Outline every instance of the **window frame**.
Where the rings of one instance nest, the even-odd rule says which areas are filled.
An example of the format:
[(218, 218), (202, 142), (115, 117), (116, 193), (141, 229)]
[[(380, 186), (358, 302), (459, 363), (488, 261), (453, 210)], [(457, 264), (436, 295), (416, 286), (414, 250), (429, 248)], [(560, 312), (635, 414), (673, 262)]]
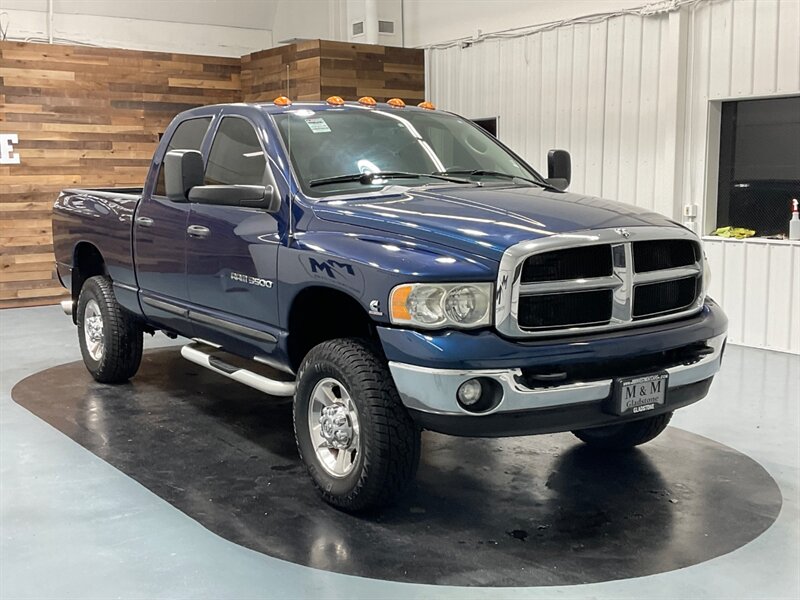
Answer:
[(158, 184), (165, 165), (165, 158), (168, 151), (169, 153), (169, 145), (181, 126), (189, 122), (204, 119), (209, 119), (208, 125), (201, 141), (200, 146), (197, 151), (202, 153), (207, 139), (212, 131), (216, 131), (215, 122), (217, 114), (212, 114), (192, 116), (182, 120), (175, 128), (164, 146), (164, 153), (160, 158), (153, 183), (151, 197), (168, 200), (171, 202), (179, 202), (174, 200), (170, 200), (168, 196), (158, 193)]
[[(251, 119), (244, 115), (236, 113), (223, 113), (219, 117), (213, 129), (213, 134), (209, 141), (206, 154), (204, 157), (204, 181), (205, 178), (212, 150), (218, 134), (223, 123), (226, 118), (235, 118), (243, 120), (250, 125), (254, 132), (257, 141), (262, 151), (265, 162), (265, 178), (269, 179), (271, 185), (275, 185), (275, 180), (270, 161), (270, 156), (266, 148), (262, 137), (259, 133), (260, 129), (256, 123)], [(235, 184), (226, 184), (229, 185), (237, 185)]]
[[(790, 98), (799, 96), (796, 92), (745, 95), (737, 96), (713, 97), (707, 101), (705, 149), (705, 178), (703, 182), (701, 205), (694, 204), (694, 208), (703, 210), (700, 217), (694, 221), (698, 235), (714, 240), (726, 241), (730, 238), (722, 238), (714, 236), (709, 237), (709, 232), (714, 231), (717, 227), (719, 169), (722, 120), (722, 104), (728, 102)], [(692, 176), (684, 170), (682, 177), (684, 182)], [(690, 207), (682, 205), (681, 210), (685, 212)], [(683, 142), (689, 148), (688, 137)], [(748, 239), (767, 239), (756, 236)], [(797, 245), (797, 241), (786, 241)], [(773, 242), (778, 240), (769, 240)]]

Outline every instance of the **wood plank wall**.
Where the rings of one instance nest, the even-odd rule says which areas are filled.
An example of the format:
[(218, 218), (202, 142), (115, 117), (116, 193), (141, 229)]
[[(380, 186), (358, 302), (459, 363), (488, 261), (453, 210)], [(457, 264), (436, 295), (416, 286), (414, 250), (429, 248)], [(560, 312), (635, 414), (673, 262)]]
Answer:
[(21, 158), (21, 164), (0, 165), (0, 308), (52, 304), (66, 296), (55, 275), (50, 221), (52, 204), (62, 187), (141, 186), (159, 137), (176, 113), (195, 106), (215, 103), (268, 100), (285, 93), (286, 64), (290, 69), (290, 98), (313, 101), (337, 94), (350, 101), (369, 94), (381, 101), (397, 95), (412, 104), (424, 99), (424, 52), (420, 50), (314, 40), (249, 54), (239, 59), (20, 42), (0, 42), (0, 133), (18, 133), (20, 142), (13, 148)]
[(243, 99), (250, 102), (271, 100), (280, 95), (287, 95), (287, 66), (289, 67), (288, 96), (294, 100), (319, 100), (336, 94), (347, 100), (356, 100), (362, 96), (371, 96), (381, 102), (397, 96), (409, 103), (416, 104), (424, 100), (424, 50), (319, 40), (310, 40), (299, 43), (262, 51), (242, 57), (242, 70), (241, 74)]
[(239, 59), (234, 59), (75, 46), (4, 42), (0, 44), (0, 131), (18, 133), (20, 142), (14, 148), (21, 158), (20, 164), (0, 166), (0, 307), (53, 303), (65, 294), (55, 275), (50, 222), (52, 203), (63, 187), (141, 186), (160, 134), (177, 112), (203, 104), (240, 100)]
[[(261, 51), (243, 56), (241, 62), (242, 99), (246, 102), (271, 101), (284, 94), (294, 100), (320, 100), (320, 40), (310, 40), (303, 42)], [(289, 80), (287, 85), (287, 66)]]
[(417, 104), (425, 99), (424, 51), (420, 49), (392, 47), (327, 41), (320, 41), (320, 98), (324, 99), (332, 95), (338, 95), (347, 100), (356, 100), (362, 96), (372, 96), (378, 101), (385, 101), (393, 97), (400, 97), (408, 104)]

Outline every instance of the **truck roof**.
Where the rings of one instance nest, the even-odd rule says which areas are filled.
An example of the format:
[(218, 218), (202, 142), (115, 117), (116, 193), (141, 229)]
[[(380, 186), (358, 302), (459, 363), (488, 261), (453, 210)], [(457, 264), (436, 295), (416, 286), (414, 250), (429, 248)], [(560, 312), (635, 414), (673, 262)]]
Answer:
[(311, 108), (316, 111), (325, 110), (331, 110), (347, 108), (366, 109), (373, 109), (378, 108), (396, 110), (427, 110), (411, 105), (407, 105), (401, 108), (394, 107), (384, 102), (377, 103), (373, 106), (366, 106), (355, 101), (346, 101), (340, 105), (334, 105), (330, 104), (325, 101), (297, 101), (288, 106), (282, 106), (276, 105), (272, 102), (249, 103), (252, 105), (270, 114), (276, 114), (300, 108)]
[(333, 105), (325, 101), (293, 101), (290, 105), (286, 106), (277, 105), (270, 101), (259, 102), (228, 103), (202, 106), (183, 112), (191, 114), (201, 111), (204, 112), (211, 108), (228, 106), (235, 107), (249, 107), (258, 109), (268, 114), (279, 114), (290, 111), (301, 109), (309, 109), (316, 111), (351, 109), (370, 110), (376, 109), (406, 111), (409, 110), (415, 111), (432, 110), (409, 105), (399, 108), (384, 102), (380, 102), (371, 106), (367, 106), (355, 101), (346, 101), (342, 104)]

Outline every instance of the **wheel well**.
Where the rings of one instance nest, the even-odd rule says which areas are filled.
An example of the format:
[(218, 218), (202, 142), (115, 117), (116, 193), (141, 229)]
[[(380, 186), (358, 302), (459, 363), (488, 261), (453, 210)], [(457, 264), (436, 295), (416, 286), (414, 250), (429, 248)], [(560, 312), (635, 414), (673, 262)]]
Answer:
[(72, 283), (72, 296), (73, 300), (77, 301), (81, 289), (85, 281), (89, 278), (98, 275), (106, 275), (107, 272), (104, 260), (98, 249), (93, 245), (87, 242), (81, 242), (76, 246), (73, 260)]
[(288, 332), (288, 349), (291, 366), (296, 371), (307, 353), (315, 346), (327, 340), (344, 337), (353, 337), (377, 340), (377, 335), (373, 323), (364, 309), (358, 302), (346, 293), (330, 288), (316, 286), (305, 289), (297, 295), (292, 304), (289, 315)]

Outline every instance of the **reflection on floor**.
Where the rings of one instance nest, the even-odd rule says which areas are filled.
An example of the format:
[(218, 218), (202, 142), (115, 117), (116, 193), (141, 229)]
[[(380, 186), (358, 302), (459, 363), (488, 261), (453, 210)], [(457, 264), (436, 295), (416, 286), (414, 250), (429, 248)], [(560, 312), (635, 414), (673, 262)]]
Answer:
[(358, 518), (327, 507), (316, 495), (295, 450), (290, 402), (269, 398), (183, 360), (177, 347), (148, 352), (138, 376), (129, 385), (111, 386), (94, 383), (80, 361), (49, 369), (22, 380), (13, 390), (11, 398), (219, 535), (268, 555), (325, 570), (389, 580), (452, 585), (512, 586), (574, 584), (636, 577), (692, 565), (732, 551), (760, 535), (778, 516), (782, 497), (773, 479), (754, 460), (705, 438), (673, 428), (642, 449), (624, 453), (601, 453), (580, 443), (569, 434), (501, 439), (468, 439), (425, 433), (422, 461), (414, 491), (396, 507)]
[[(798, 483), (796, 357), (732, 347), (709, 399), (678, 413), (672, 424), (728, 444), (758, 460), (778, 482), (785, 500), (778, 522), (754, 541), (725, 556), (718, 556), (746, 543), (771, 523), (781, 500), (772, 480), (753, 460), (708, 439), (673, 428), (642, 452), (602, 460), (565, 435), (503, 440), (462, 440), (427, 434), (419, 482), (406, 504), (373, 519), (354, 519), (321, 505), (306, 480), (292, 447), (288, 406), (266, 404), (247, 390), (179, 361), (174, 350), (151, 353), (140, 377), (124, 389), (93, 385), (84, 372), (63, 366), (20, 386), (14, 396), (34, 414), (9, 401), (9, 388), (26, 375), (77, 358), (76, 334), (54, 308), (0, 312), (2, 499), (1, 597), (205, 596), (210, 597), (318, 596), (331, 597), (427, 596), (490, 597), (489, 589), (421, 588), (325, 573), (278, 561), (226, 542), (200, 525), (249, 548), (319, 568), (387, 579), (457, 585), (553, 585), (633, 577), (699, 563), (680, 571), (598, 585), (497, 590), (496, 596), (623, 597), (797, 597)], [(181, 382), (174, 373), (196, 373)]]

